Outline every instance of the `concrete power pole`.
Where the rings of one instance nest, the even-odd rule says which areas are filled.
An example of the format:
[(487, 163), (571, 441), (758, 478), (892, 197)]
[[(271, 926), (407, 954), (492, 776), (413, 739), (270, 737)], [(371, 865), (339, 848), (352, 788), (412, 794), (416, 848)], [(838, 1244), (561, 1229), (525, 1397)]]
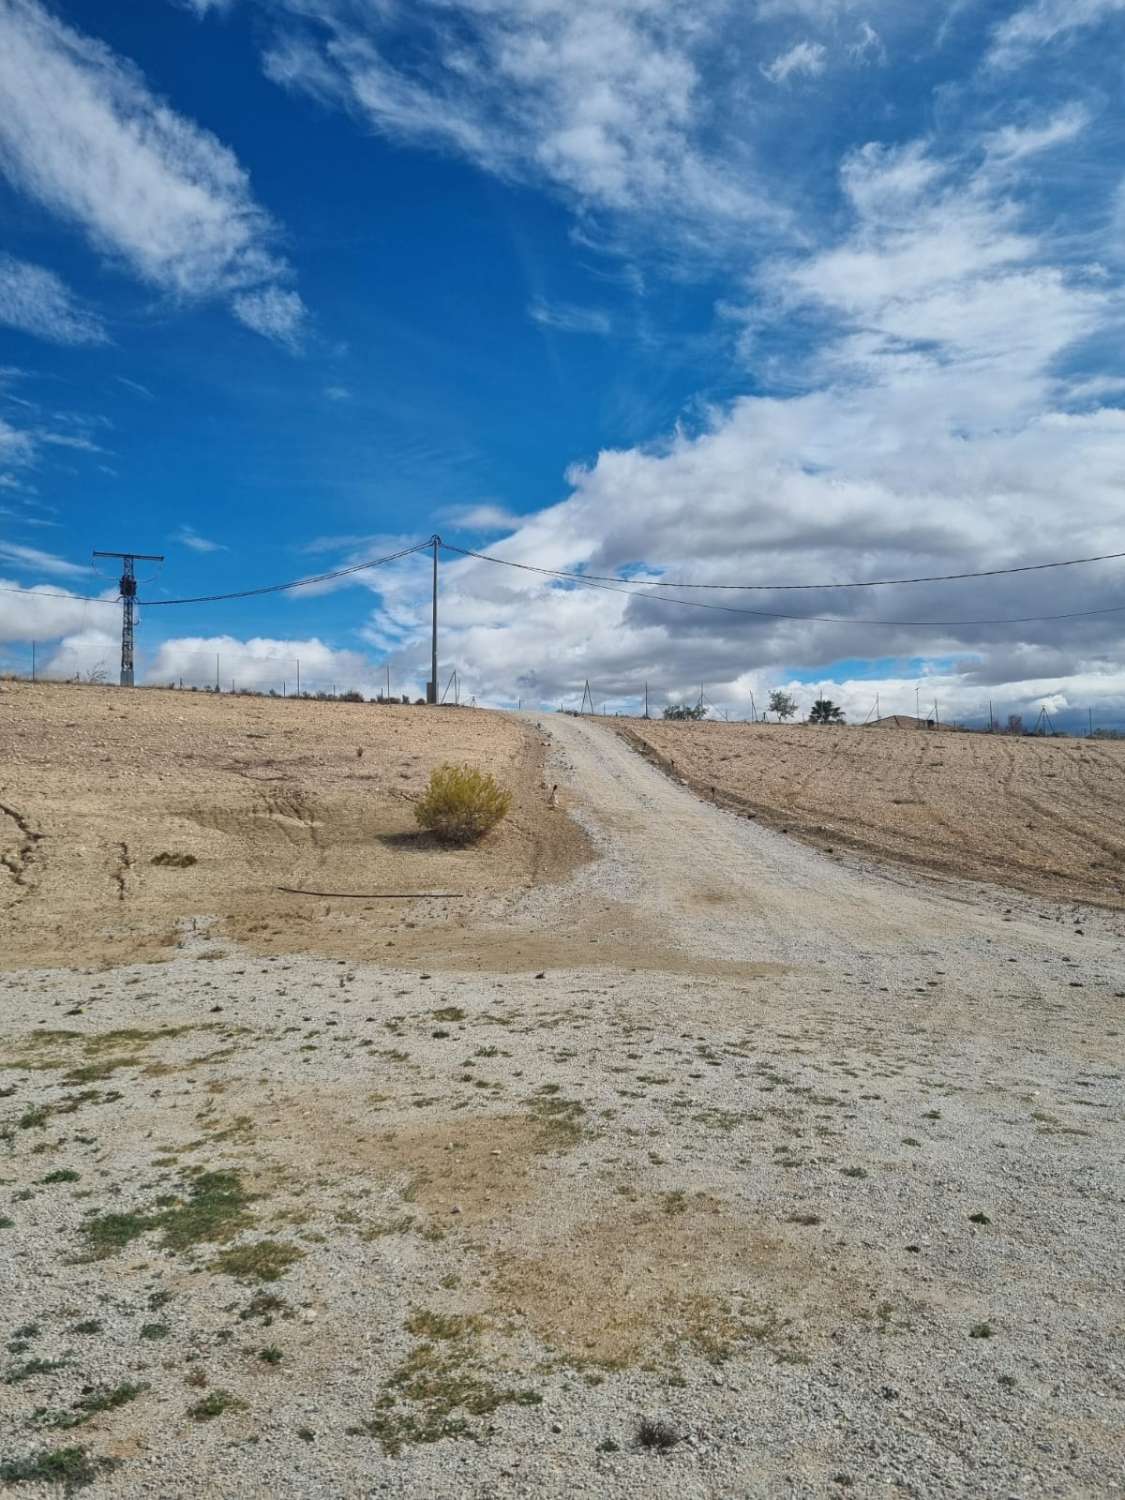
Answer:
[(427, 686), (427, 702), (432, 705), (438, 705), (438, 563), (441, 538), (436, 534), (432, 537), (433, 557), (432, 636), (431, 643), (431, 679)]
[(93, 557), (118, 558), (122, 560), (122, 574), (119, 585), (123, 608), (122, 621), (122, 640), (120, 686), (134, 686), (134, 647), (136, 584), (134, 564), (137, 560), (163, 562), (164, 556), (103, 551), (94, 551)]

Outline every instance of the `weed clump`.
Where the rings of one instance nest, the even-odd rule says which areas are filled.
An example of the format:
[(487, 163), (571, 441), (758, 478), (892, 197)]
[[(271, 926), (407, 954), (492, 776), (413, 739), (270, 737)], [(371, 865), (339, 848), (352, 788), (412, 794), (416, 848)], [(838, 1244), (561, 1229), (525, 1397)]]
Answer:
[(200, 1422), (211, 1420), (222, 1415), (226, 1412), (245, 1410), (247, 1404), (227, 1390), (216, 1388), (189, 1408), (188, 1415), (194, 1420)]
[(269, 1240), (262, 1240), (223, 1251), (212, 1264), (211, 1269), (243, 1279), (254, 1279), (271, 1282), (279, 1279), (293, 1263), (303, 1258), (304, 1252), (295, 1246), (281, 1242)]
[(92, 1459), (83, 1447), (70, 1447), (43, 1451), (26, 1458), (0, 1462), (0, 1481), (7, 1485), (26, 1483), (45, 1483), (63, 1486), (64, 1494), (69, 1494), (94, 1482), (100, 1473), (116, 1467), (116, 1461), (102, 1458)]
[(640, 1421), (637, 1432), (637, 1442), (643, 1448), (660, 1451), (667, 1451), (676, 1446), (682, 1439), (682, 1434), (665, 1420), (646, 1418)]
[(508, 813), (511, 803), (511, 793), (499, 785), (490, 774), (467, 766), (445, 764), (433, 770), (424, 797), (415, 807), (415, 817), (419, 825), (444, 843), (463, 845), (477, 841), (494, 828)]

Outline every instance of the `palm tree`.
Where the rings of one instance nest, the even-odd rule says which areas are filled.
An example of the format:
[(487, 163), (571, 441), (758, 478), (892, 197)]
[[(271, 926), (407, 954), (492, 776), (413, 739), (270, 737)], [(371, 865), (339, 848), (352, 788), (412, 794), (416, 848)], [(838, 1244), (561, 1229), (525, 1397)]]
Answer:
[(815, 724), (831, 724), (844, 722), (845, 716), (844, 711), (831, 700), (824, 698), (819, 698), (814, 703), (809, 716), (809, 722)]

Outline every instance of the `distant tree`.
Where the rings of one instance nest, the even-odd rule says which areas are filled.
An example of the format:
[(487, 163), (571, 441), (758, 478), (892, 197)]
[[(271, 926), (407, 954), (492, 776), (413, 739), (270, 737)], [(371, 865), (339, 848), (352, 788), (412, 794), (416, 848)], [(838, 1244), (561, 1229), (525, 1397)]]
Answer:
[(809, 722), (815, 724), (831, 724), (844, 722), (845, 712), (830, 699), (820, 698), (815, 701), (809, 716)]
[(798, 708), (796, 700), (781, 689), (771, 691), (769, 699), (769, 711), (774, 713), (779, 721), (784, 722), (797, 714)]
[(665, 707), (663, 711), (663, 719), (677, 721), (698, 721), (705, 718), (707, 710), (702, 704), (689, 705), (685, 704), (673, 704)]
[(107, 683), (108, 675), (104, 663), (99, 663), (86, 671), (85, 680), (88, 684), (97, 685), (101, 685)]
[(1007, 733), (1014, 735), (1022, 735), (1024, 732), (1023, 715), (1017, 713), (1013, 713), (1008, 715), (1007, 726)]

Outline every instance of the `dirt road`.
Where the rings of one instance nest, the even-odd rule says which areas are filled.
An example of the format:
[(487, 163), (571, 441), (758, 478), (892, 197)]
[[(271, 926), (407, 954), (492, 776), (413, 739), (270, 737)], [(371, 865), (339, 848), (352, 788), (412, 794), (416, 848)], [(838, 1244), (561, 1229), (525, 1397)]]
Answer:
[(810, 849), (696, 800), (596, 723), (551, 716), (540, 721), (564, 806), (586, 826), (599, 854), (559, 883), (488, 893), (448, 914), (404, 912), (378, 962), (217, 946), (205, 912), (186, 914), (168, 963), (0, 973), (0, 1247), (5, 1265), (0, 1474), (47, 1498), (53, 1472), (115, 1500), (139, 1494), (470, 1500), (808, 1500), (1121, 1495), (1125, 1469), (1125, 947), (1123, 917), (972, 886), (941, 885)]
[[(559, 715), (537, 722), (549, 727), (576, 811), (600, 845), (601, 859), (562, 893), (558, 924), (577, 935), (596, 929), (622, 959), (631, 955), (656, 967), (669, 946), (706, 963), (785, 966), (789, 971), (855, 974), (869, 983), (898, 985), (910, 978), (943, 994), (988, 995), (1002, 974), (1006, 992), (1019, 986), (1028, 1005), (1070, 981), (1075, 962), (1112, 990), (1125, 990), (1125, 915), (1057, 904), (975, 883), (937, 885), (843, 851), (826, 854), (708, 804), (658, 770), (597, 722)], [(1000, 1021), (994, 1012), (982, 1019), (973, 1008), (972, 1025), (987, 1027)], [(1111, 1037), (1106, 1056), (1120, 1055)], [(547, 906), (561, 897), (549, 890)]]
[(1125, 909), (1125, 742), (947, 731), (937, 735), (908, 728), (691, 722), (615, 718), (602, 721), (688, 782), (703, 796), (823, 848), (831, 844), (957, 878), (992, 881), (1058, 900), (1086, 899), (1111, 908)]

